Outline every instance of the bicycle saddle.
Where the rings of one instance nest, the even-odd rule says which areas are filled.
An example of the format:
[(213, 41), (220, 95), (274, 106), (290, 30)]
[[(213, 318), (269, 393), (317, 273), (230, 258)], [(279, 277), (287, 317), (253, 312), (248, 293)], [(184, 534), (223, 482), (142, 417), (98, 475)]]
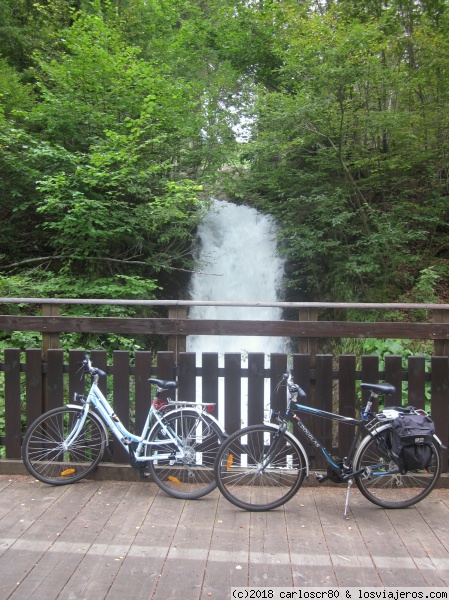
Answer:
[(148, 381), (151, 383), (156, 385), (161, 388), (166, 389), (176, 389), (179, 385), (179, 383), (175, 381), (166, 380), (162, 380), (153, 378), (149, 378)]
[(360, 386), (361, 387), (377, 393), (382, 394), (389, 395), (394, 393), (397, 389), (391, 384), (386, 382), (381, 384), (367, 383), (361, 383)]

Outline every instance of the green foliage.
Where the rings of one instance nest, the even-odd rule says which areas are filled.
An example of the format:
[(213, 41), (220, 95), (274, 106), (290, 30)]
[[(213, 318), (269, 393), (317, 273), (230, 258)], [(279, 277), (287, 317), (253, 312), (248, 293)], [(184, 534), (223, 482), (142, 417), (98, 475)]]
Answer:
[(361, 349), (364, 354), (376, 354), (381, 358), (380, 369), (383, 370), (385, 366), (384, 361), (386, 355), (400, 356), (404, 359), (415, 354), (415, 350), (411, 349), (411, 340), (396, 340), (398, 339), (381, 340), (373, 338), (365, 338), (361, 344)]
[[(444, 0), (420, 3), (328, 2), (254, 2), (222, 0), (139, 0), (86, 2), (5, 0), (0, 7), (0, 210), (3, 225), (0, 243), (0, 286), (8, 295), (153, 298), (183, 296), (185, 279), (179, 276), (192, 268), (191, 241), (208, 205), (206, 197), (219, 190), (274, 215), (280, 226), (280, 246), (288, 261), (288, 299), (390, 301), (399, 299), (436, 302), (446, 298), (449, 251), (447, 243), (449, 182), (448, 172), (449, 12)], [(236, 143), (233, 127), (244, 116), (250, 133), (248, 143)]]
[(16, 70), (9, 66), (5, 59), (0, 58), (0, 107), (5, 117), (10, 117), (14, 114), (19, 114), (30, 109), (33, 105), (33, 99), (32, 92), (29, 85), (23, 84), (19, 75)]
[[(204, 87), (195, 79), (189, 80), (179, 68), (179, 60), (186, 57), (183, 44), (202, 25), (198, 20), (182, 17), (192, 30), (178, 35), (172, 27), (185, 3), (171, 9), (166, 41), (179, 49), (171, 64), (149, 56), (142, 46), (132, 45), (125, 37), (136, 2), (130, 2), (121, 20), (106, 2), (103, 6), (98, 2), (72, 16), (70, 23), (65, 22), (54, 45), (36, 52), (34, 70), (36, 103), (26, 104), (27, 97), (17, 75), (5, 64), (1, 63), (0, 74), (14, 92), (16, 108), (22, 108), (19, 125), (7, 119), (14, 114), (9, 103), (0, 117), (0, 192), (3, 198), (0, 213), (7, 224), (0, 245), (1, 284), (7, 296), (14, 289), (17, 295), (48, 296), (153, 298), (164, 284), (173, 283), (173, 296), (181, 283), (172, 274), (191, 268), (190, 246), (194, 231), (208, 204), (201, 197), (202, 187), (197, 174), (204, 164), (204, 171), (221, 160), (221, 153), (211, 149), (218, 130), (205, 137), (207, 122), (201, 108), (204, 102)], [(56, 0), (46, 6), (37, 5), (39, 20), (51, 19), (60, 7)], [(158, 2), (139, 7), (141, 11), (154, 12)], [(164, 38), (159, 30), (154, 41), (157, 47)], [(207, 89), (212, 92), (218, 85), (207, 82)], [(21, 107), (19, 91), (24, 93)]]
[[(379, 358), (379, 372), (385, 371), (385, 361), (388, 356), (402, 357), (402, 367), (405, 372), (408, 368), (408, 358), (415, 356), (423, 356), (425, 359), (426, 370), (430, 372), (430, 363), (432, 352), (432, 341), (413, 340), (405, 339), (388, 339), (366, 338), (364, 339), (341, 339), (335, 342), (332, 349), (335, 354), (354, 354), (357, 359), (359, 370), (361, 367), (361, 360), (363, 355), (377, 355)], [(408, 404), (408, 381), (403, 381), (401, 390), (402, 402), (404, 406)], [(425, 385), (425, 390), (426, 410), (430, 412), (431, 385), (429, 380)]]
[[(432, 249), (446, 248), (448, 187), (447, 143), (441, 132), (447, 125), (447, 93), (449, 89), (449, 71), (440, 59), (448, 49), (447, 36), (449, 25), (447, 3), (438, 3), (439, 18), (435, 19), (421, 3), (411, 5), (405, 10), (394, 2), (388, 6), (347, 2), (329, 3), (317, 12), (315, 3), (287, 1), (273, 6), (269, 12), (278, 25), (270, 43), (270, 51), (277, 55), (281, 65), (273, 76), (272, 85), (260, 89), (255, 104), (257, 115), (252, 139), (241, 154), (245, 167), (229, 188), (238, 197), (249, 197), (254, 204), (274, 214), (281, 224), (281, 239), (291, 263), (291, 293), (315, 299), (386, 301), (395, 299), (410, 289), (420, 272), (433, 264)], [(255, 22), (270, 18), (254, 11)]]

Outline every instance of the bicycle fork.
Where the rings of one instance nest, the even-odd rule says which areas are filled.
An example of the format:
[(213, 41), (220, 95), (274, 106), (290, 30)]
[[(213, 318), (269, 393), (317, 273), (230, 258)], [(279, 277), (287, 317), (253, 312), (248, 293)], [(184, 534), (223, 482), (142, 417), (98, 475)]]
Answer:
[(85, 423), (87, 415), (89, 411), (89, 407), (86, 403), (81, 414), (77, 415), (76, 419), (72, 427), (70, 432), (66, 438), (62, 440), (62, 446), (64, 451), (69, 451), (71, 446), (77, 439)]
[(262, 461), (259, 466), (259, 471), (263, 472), (271, 462), (276, 455), (282, 441), (284, 437), (285, 432), (287, 428), (287, 423), (283, 422), (280, 426), (274, 437), (272, 444), (270, 446), (267, 454)]

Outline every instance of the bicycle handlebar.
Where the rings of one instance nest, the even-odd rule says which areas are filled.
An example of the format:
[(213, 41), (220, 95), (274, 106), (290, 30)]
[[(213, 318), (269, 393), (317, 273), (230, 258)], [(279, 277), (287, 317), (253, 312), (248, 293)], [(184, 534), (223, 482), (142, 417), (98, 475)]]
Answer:
[(97, 375), (102, 376), (106, 376), (106, 373), (100, 369), (96, 367), (93, 367), (90, 358), (86, 353), (84, 361), (83, 360), (81, 364), (84, 368), (84, 372), (89, 374), (93, 376)]
[(291, 395), (296, 394), (300, 396), (302, 398), (306, 398), (307, 395), (305, 391), (298, 385), (294, 383), (293, 377), (292, 373), (288, 372), (283, 375), (283, 381), (286, 381), (289, 392)]

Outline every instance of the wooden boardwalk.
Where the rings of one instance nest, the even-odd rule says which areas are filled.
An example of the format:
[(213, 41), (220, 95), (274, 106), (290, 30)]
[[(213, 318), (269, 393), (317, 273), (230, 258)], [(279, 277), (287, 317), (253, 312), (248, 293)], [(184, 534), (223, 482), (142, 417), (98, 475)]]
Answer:
[(439, 489), (415, 507), (399, 511), (386, 511), (371, 504), (354, 489), (351, 493), (351, 512), (349, 520), (342, 519), (345, 488), (306, 486), (285, 507), (266, 513), (250, 513), (236, 509), (216, 492), (198, 501), (182, 501), (168, 497), (151, 482), (103, 481), (87, 480), (68, 487), (53, 487), (37, 482), (31, 477), (1, 475), (0, 482), (0, 600), (54, 599), (69, 600), (167, 600), (228, 599), (233, 586), (321, 587), (344, 586), (397, 587), (449, 586), (449, 489)]

